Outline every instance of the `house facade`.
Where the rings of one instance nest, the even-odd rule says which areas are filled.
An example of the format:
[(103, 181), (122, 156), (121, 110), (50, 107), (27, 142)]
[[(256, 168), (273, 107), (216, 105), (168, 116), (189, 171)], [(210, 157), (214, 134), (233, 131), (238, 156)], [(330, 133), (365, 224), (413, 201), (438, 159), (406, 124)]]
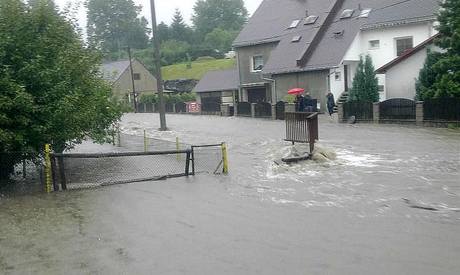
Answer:
[(136, 95), (138, 98), (143, 94), (148, 94), (157, 93), (157, 80), (147, 69), (141, 62), (136, 59), (132, 60), (133, 73), (131, 73), (129, 60), (124, 60), (106, 63), (103, 64), (100, 69), (104, 79), (112, 85), (113, 96), (121, 100), (126, 100), (131, 103), (133, 99), (133, 79), (134, 81), (134, 87)]
[[(291, 88), (303, 88), (321, 104), (321, 109), (325, 110), (326, 101), (325, 96), (329, 89), (337, 99), (346, 95), (352, 84), (360, 56), (368, 54), (372, 57), (375, 67), (379, 68), (436, 34), (435, 27), (436, 13), (439, 8), (438, 0), (408, 1), (388, 0), (264, 0), (234, 42), (234, 47), (236, 51), (239, 75), (239, 100), (251, 102), (265, 101), (274, 103), (284, 99)], [(388, 98), (386, 79), (385, 75), (378, 75), (381, 101)], [(415, 67), (411, 69), (418, 72), (421, 67)]]

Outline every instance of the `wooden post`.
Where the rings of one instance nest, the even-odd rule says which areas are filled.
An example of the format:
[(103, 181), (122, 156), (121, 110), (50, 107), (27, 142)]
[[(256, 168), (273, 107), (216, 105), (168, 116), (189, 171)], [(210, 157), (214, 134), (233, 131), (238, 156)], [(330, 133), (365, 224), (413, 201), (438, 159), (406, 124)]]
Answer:
[(374, 102), (373, 105), (373, 122), (378, 124), (380, 120), (380, 107), (379, 102)]
[(54, 191), (59, 191), (59, 186), (57, 182), (56, 173), (57, 170), (56, 159), (53, 155), (51, 158), (52, 174), (52, 180)]
[(228, 174), (229, 170), (228, 160), (227, 147), (226, 143), (222, 143), (222, 150), (223, 170), (223, 174)]
[(143, 135), (144, 139), (144, 152), (147, 152), (148, 150), (148, 142), (145, 128), (144, 130), (144, 137)]
[(46, 144), (45, 147), (45, 190), (47, 193), (51, 193), (52, 177), (51, 158), (50, 156), (51, 152), (51, 146), (48, 144)]

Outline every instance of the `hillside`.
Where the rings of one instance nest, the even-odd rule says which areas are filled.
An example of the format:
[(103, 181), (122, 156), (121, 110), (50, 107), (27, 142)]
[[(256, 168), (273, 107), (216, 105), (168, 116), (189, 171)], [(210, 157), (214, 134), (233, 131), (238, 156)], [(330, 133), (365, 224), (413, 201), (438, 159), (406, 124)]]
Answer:
[(205, 73), (209, 71), (216, 70), (229, 69), (236, 66), (236, 59), (220, 59), (216, 60), (204, 60), (196, 61), (192, 62), (192, 68), (187, 70), (187, 64), (183, 63), (166, 66), (162, 68), (162, 75), (164, 80), (185, 79), (195, 79), (199, 80), (203, 77)]

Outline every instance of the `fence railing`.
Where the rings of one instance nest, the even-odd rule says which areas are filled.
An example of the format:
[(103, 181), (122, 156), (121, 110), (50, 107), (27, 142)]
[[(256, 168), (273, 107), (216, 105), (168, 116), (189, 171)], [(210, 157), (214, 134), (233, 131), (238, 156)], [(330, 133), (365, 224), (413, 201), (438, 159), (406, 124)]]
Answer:
[(190, 168), (191, 154), (191, 149), (185, 150), (145, 152), (119, 152), (115, 153), (81, 154), (51, 154), (51, 159), (53, 185), (60, 184), (63, 190), (112, 185), (164, 179), (169, 178), (187, 176), (191, 174)]
[(403, 120), (415, 122), (416, 116), (416, 105), (415, 101), (409, 99), (399, 98), (393, 98), (395, 99), (390, 99), (379, 103), (379, 120), (383, 121), (386, 120), (391, 121), (396, 120), (403, 121)]
[(314, 149), (315, 142), (319, 139), (319, 134), (318, 113), (296, 112), (285, 112), (286, 128), (286, 141), (290, 141), (293, 143), (309, 143), (310, 147), (310, 153), (312, 153)]
[(238, 103), (237, 104), (237, 115), (240, 116), (250, 116), (252, 115), (251, 108), (251, 103), (247, 102), (240, 102)]
[(221, 111), (221, 106), (219, 103), (211, 102), (203, 102), (201, 106), (201, 109), (202, 113), (216, 113)]
[(424, 120), (429, 121), (439, 121), (456, 122), (460, 122), (460, 98), (439, 98), (435, 99), (432, 99), (424, 101), (423, 108)]
[(255, 104), (255, 117), (271, 117), (272, 115), (272, 107), (270, 103), (264, 102), (259, 103)]
[(285, 118), (285, 104), (287, 104), (283, 101), (278, 101), (275, 106), (276, 114), (276, 119), (279, 120), (284, 120)]
[(371, 102), (347, 102), (343, 104), (343, 110), (344, 114), (343, 115), (344, 119), (348, 119), (352, 116), (354, 116), (357, 121), (372, 121), (373, 119), (373, 103)]

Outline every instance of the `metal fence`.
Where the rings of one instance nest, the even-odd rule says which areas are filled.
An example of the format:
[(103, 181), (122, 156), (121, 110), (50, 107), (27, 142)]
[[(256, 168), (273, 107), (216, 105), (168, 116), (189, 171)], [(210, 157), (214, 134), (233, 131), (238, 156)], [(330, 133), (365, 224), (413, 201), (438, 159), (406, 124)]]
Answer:
[(393, 98), (395, 99), (390, 99), (379, 103), (379, 120), (382, 121), (386, 120), (391, 121), (397, 120), (398, 121), (411, 121), (415, 122), (416, 116), (416, 106), (415, 101), (409, 99), (399, 98)]
[(356, 101), (358, 102), (347, 102), (343, 104), (344, 119), (347, 119), (353, 116), (355, 117), (357, 121), (369, 121), (373, 120), (373, 103), (371, 102), (362, 102)]
[(314, 149), (314, 145), (317, 140), (319, 140), (319, 134), (318, 113), (296, 112), (285, 112), (286, 128), (286, 141), (290, 141), (293, 143), (310, 143), (310, 153), (312, 153)]
[(424, 101), (423, 108), (424, 120), (429, 121), (439, 121), (456, 122), (460, 121), (460, 98), (439, 98), (435, 99), (432, 99)]
[(202, 113), (216, 113), (221, 111), (221, 106), (219, 103), (213, 102), (202, 102), (201, 109)]
[(251, 116), (251, 104), (248, 102), (240, 102), (238, 103), (237, 104), (237, 115), (240, 116)]
[(275, 106), (276, 112), (276, 119), (279, 120), (284, 120), (285, 118), (285, 104), (287, 104), (283, 101), (278, 101)]
[(272, 107), (270, 103), (264, 102), (260, 102), (255, 105), (255, 117), (271, 117), (272, 115)]
[(186, 113), (187, 111), (186, 104), (182, 102), (178, 103), (176, 103), (175, 106), (175, 112), (178, 113)]
[(182, 150), (180, 151), (131, 152), (87, 154), (52, 154), (52, 174), (54, 185), (59, 183), (63, 190), (70, 189), (78, 189), (92, 187), (157, 180), (175, 177), (187, 176), (193, 172), (190, 170), (191, 150)]

